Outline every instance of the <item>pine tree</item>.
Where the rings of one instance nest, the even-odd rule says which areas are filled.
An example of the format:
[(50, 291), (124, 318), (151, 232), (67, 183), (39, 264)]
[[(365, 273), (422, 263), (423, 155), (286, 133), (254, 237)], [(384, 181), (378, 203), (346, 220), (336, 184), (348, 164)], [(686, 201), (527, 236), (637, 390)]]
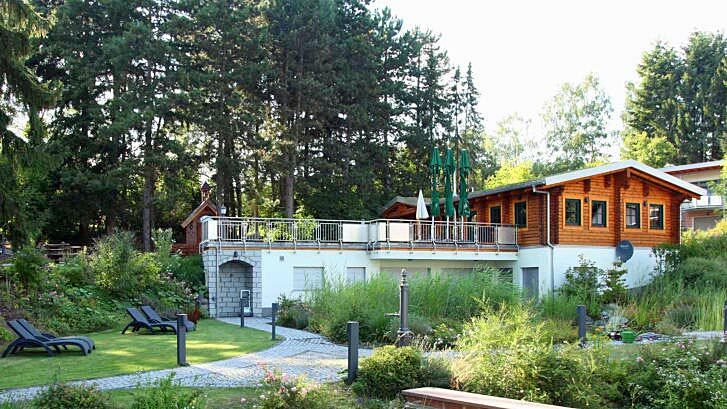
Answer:
[[(43, 137), (37, 134), (44, 127), (39, 117), (39, 110), (50, 106), (54, 102), (55, 94), (48, 84), (41, 83), (34, 71), (26, 66), (26, 61), (34, 50), (34, 41), (45, 34), (50, 26), (49, 22), (41, 16), (24, 0), (7, 0), (0, 2), (0, 41), (3, 45), (3, 51), (0, 55), (0, 175), (0, 235), (6, 235), (16, 247), (20, 247), (29, 243), (33, 235), (38, 234), (42, 223), (38, 209), (33, 198), (37, 193), (34, 188), (32, 176), (40, 164), (33, 152), (34, 148), (41, 149), (44, 142)], [(25, 139), (16, 134), (11, 128), (14, 117), (23, 111), (27, 112), (32, 126), (30, 130), (31, 144)]]

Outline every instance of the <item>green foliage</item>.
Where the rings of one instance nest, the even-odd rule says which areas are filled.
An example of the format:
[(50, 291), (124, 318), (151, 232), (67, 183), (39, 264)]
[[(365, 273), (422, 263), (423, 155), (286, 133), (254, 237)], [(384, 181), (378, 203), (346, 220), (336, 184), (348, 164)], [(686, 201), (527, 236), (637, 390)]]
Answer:
[(31, 290), (35, 290), (39, 288), (46, 278), (47, 271), (46, 267), (49, 261), (42, 254), (39, 250), (32, 248), (27, 248), (19, 251), (14, 255), (10, 269), (10, 274), (19, 280), (26, 289)]
[(198, 288), (204, 286), (205, 280), (205, 274), (201, 255), (190, 255), (181, 257), (177, 256), (172, 257), (172, 264), (169, 269), (177, 279), (189, 284), (190, 286)]
[(134, 243), (134, 235), (130, 232), (118, 232), (97, 240), (95, 252), (91, 258), (91, 266), (96, 271), (98, 283), (101, 288), (122, 299), (128, 299), (136, 296), (152, 284), (160, 280), (161, 266), (152, 253), (141, 253), (136, 250)]
[(491, 189), (506, 185), (525, 181), (535, 179), (536, 175), (533, 170), (533, 163), (531, 162), (525, 161), (520, 163), (504, 162), (498, 170), (485, 181), (485, 189)]
[(625, 133), (623, 137), (623, 145), (621, 153), (622, 159), (631, 159), (636, 160), (656, 168), (660, 168), (675, 162), (678, 152), (673, 143), (668, 140), (665, 136), (656, 136), (650, 137), (646, 132), (633, 132), (629, 133)]
[(393, 346), (384, 346), (374, 350), (371, 356), (361, 362), (357, 380), (352, 387), (355, 393), (359, 395), (384, 399), (393, 399), (404, 389), (418, 387), (422, 373), (422, 354), (412, 347), (405, 347), (397, 348)]
[(90, 266), (88, 257), (84, 255), (79, 255), (73, 257), (67, 258), (61, 263), (55, 266), (55, 273), (68, 285), (74, 287), (83, 287), (83, 286), (95, 284), (95, 276), (93, 271)]
[(53, 290), (39, 294), (36, 302), (28, 306), (29, 312), (33, 312), (38, 325), (60, 334), (82, 333), (105, 329), (119, 321), (121, 316), (121, 310), (117, 304), (109, 300), (105, 294), (94, 287), (68, 287), (70, 288)]
[(200, 389), (183, 388), (173, 384), (173, 374), (168, 377), (159, 380), (150, 388), (139, 388), (135, 394), (133, 403), (130, 409), (203, 409), (206, 407), (204, 395)]
[(518, 306), (485, 313), (466, 325), (458, 345), (463, 354), (452, 363), (453, 383), (457, 389), (483, 394), (578, 407), (603, 407), (604, 399), (600, 396), (601, 390), (610, 390), (606, 383), (593, 375), (594, 367), (591, 362), (597, 358), (597, 351), (585, 351), (569, 345), (561, 345), (557, 348), (553, 348), (553, 337), (542, 322), (537, 322), (535, 313), (527, 307)]
[(628, 271), (619, 260), (613, 263), (612, 267), (602, 272), (603, 282), (603, 291), (601, 295), (601, 301), (604, 303), (612, 303), (622, 305), (628, 300), (628, 289), (626, 285), (625, 277)]
[(543, 114), (546, 130), (547, 147), (552, 153), (554, 161), (564, 163), (571, 169), (577, 169), (587, 164), (602, 160), (606, 153), (605, 149), (611, 144), (611, 137), (606, 128), (613, 109), (609, 97), (601, 87), (598, 78), (593, 74), (588, 74), (580, 84), (564, 84), (558, 94), (545, 106)]
[(513, 348), (520, 344), (545, 344), (551, 342), (553, 336), (545, 330), (545, 325), (542, 321), (538, 321), (534, 311), (528, 306), (519, 304), (504, 306), (498, 309), (484, 310), (481, 315), (473, 318), (465, 324), (461, 337), (457, 345), (458, 349), (467, 352), (488, 354), (492, 351)]
[[(3, 45), (3, 52), (0, 56), (0, 175), (0, 236), (7, 236), (17, 248), (30, 245), (40, 232), (44, 219), (42, 212), (44, 207), (39, 198), (39, 187), (43, 185), (45, 176), (52, 163), (44, 160), (41, 132), (42, 126), (39, 111), (44, 108), (52, 107), (56, 95), (51, 85), (40, 81), (35, 70), (26, 65), (26, 61), (37, 48), (37, 40), (50, 29), (50, 22), (38, 14), (30, 1), (3, 1), (0, 5), (0, 41)], [(23, 137), (15, 134), (12, 126), (15, 119), (27, 114), (31, 132)]]
[(717, 343), (697, 345), (692, 340), (664, 346), (645, 346), (640, 348), (639, 356), (627, 362), (626, 378), (622, 381), (627, 392), (624, 404), (628, 402), (634, 407), (653, 408), (719, 408), (727, 406), (727, 367), (725, 363), (726, 353), (724, 344)]
[[(68, 334), (106, 329), (116, 324), (123, 312), (123, 306), (129, 303), (140, 303), (151, 304), (163, 313), (191, 310), (192, 300), (195, 295), (188, 284), (176, 278), (171, 272), (179, 265), (185, 266), (181, 273), (199, 280), (201, 267), (189, 267), (201, 262), (199, 257), (186, 259), (176, 255), (169, 256), (165, 253), (142, 253), (136, 250), (131, 233), (119, 233), (100, 240), (96, 252), (91, 256), (80, 255), (66, 260), (58, 264), (51, 264), (35, 250), (27, 249), (18, 252), (8, 273), (10, 286), (0, 286), (0, 310), (11, 311), (13, 316), (24, 316), (43, 328), (59, 334)], [(203, 291), (203, 285), (198, 284), (197, 291)]]
[(14, 339), (14, 335), (3, 325), (4, 321), (0, 324), (0, 344), (4, 344), (8, 343)]
[(722, 33), (693, 32), (686, 46), (679, 48), (660, 42), (644, 54), (637, 70), (639, 78), (638, 84), (630, 84), (624, 119), (628, 134), (644, 133), (650, 138), (666, 138), (677, 150), (675, 164), (692, 163), (722, 159), (727, 101), (725, 97), (727, 73), (724, 62), (727, 55), (727, 40)]
[(384, 314), (397, 311), (398, 305), (398, 289), (396, 281), (384, 275), (380, 274), (371, 278), (364, 283), (347, 284), (342, 282), (335, 283), (326, 278), (323, 287), (312, 292), (307, 300), (310, 306), (311, 314), (309, 321), (310, 329), (323, 334), (336, 342), (344, 342), (346, 338), (346, 322), (353, 320), (360, 321), (360, 339), (364, 342), (371, 342), (383, 339), (390, 327), (390, 318), (385, 317)]
[(38, 409), (66, 409), (70, 408), (83, 409), (106, 409), (111, 407), (106, 396), (93, 387), (79, 386), (61, 383), (56, 383), (43, 391), (33, 402), (33, 406)]
[[(322, 288), (312, 292), (307, 300), (311, 314), (309, 320), (311, 329), (317, 331), (338, 342), (344, 342), (346, 338), (346, 322), (353, 320), (359, 321), (361, 341), (369, 342), (393, 341), (390, 336), (393, 321), (384, 314), (397, 311), (399, 295), (398, 281), (384, 274), (379, 274), (362, 283), (350, 284), (326, 280)], [(483, 306), (497, 306), (519, 302), (519, 289), (513, 284), (499, 279), (499, 271), (483, 267), (471, 273), (459, 275), (416, 276), (410, 280), (410, 310), (421, 335), (427, 334), (440, 323), (453, 320), (460, 321), (478, 314)]]
[(288, 298), (283, 294), (278, 297), (278, 302), (279, 306), (278, 315), (276, 321), (279, 325), (292, 328), (301, 329), (308, 327), (310, 314), (304, 302), (300, 299)]
[(581, 255), (579, 258), (579, 265), (568, 269), (565, 274), (565, 281), (557, 291), (565, 297), (578, 300), (580, 304), (586, 305), (587, 313), (592, 317), (596, 317), (600, 316), (601, 308), (601, 300), (600, 293), (601, 285), (598, 280), (602, 274), (602, 270), (595, 266), (595, 263), (586, 259)]

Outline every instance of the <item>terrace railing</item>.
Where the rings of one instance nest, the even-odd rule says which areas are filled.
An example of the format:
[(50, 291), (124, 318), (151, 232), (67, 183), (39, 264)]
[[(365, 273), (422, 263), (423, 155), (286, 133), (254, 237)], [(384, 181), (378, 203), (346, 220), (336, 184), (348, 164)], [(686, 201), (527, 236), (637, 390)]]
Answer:
[(226, 217), (204, 217), (202, 221), (202, 242), (214, 242), (274, 245), (314, 245), (365, 246), (372, 248), (387, 246), (463, 246), (517, 246), (517, 227), (510, 225), (447, 221), (379, 219), (367, 221), (308, 219)]
[(724, 202), (722, 196), (716, 195), (706, 195), (699, 198), (695, 198), (688, 201), (683, 204), (683, 208), (724, 208)]

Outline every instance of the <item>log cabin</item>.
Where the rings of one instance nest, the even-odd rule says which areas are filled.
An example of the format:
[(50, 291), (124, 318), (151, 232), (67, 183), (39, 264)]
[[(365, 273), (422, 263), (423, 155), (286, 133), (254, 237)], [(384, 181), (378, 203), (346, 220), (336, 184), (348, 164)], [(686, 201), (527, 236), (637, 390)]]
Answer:
[(662, 243), (678, 243), (680, 235), (680, 204), (706, 194), (703, 188), (636, 161), (622, 161), (467, 194), (472, 214), (470, 220), (415, 220), (417, 199), (396, 197), (383, 207), (381, 218), (372, 220), (291, 219), (218, 216), (214, 204), (209, 201), (209, 192), (203, 193), (203, 201), (185, 222), (190, 249), (200, 248), (210, 300), (209, 313), (215, 317), (240, 315), (240, 294), (249, 294), (249, 307), (255, 315), (266, 315), (279, 295), (298, 297), (322, 285), (324, 279), (349, 282), (363, 281), (376, 274), (398, 275), (405, 269), (409, 275), (450, 275), (469, 274), (484, 265), (498, 269), (532, 296), (537, 297), (553, 291), (563, 282), (566, 270), (579, 264), (581, 256), (602, 268), (610, 268), (618, 255), (625, 258), (624, 251), (631, 254), (625, 262), (627, 284), (632, 287), (645, 284), (656, 265), (651, 248)]
[[(517, 227), (518, 260), (514, 263), (514, 279), (527, 290), (535, 294), (552, 291), (562, 283), (567, 269), (578, 264), (581, 256), (596, 263), (599, 268), (609, 268), (615, 260), (617, 246), (627, 241), (633, 248), (633, 256), (624, 264), (628, 271), (627, 282), (632, 287), (644, 284), (649, 278), (655, 264), (652, 248), (661, 244), (677, 244), (680, 238), (680, 206), (702, 197), (705, 190), (686, 181), (636, 161), (628, 160), (531, 180), (487, 190), (471, 192), (467, 195), (472, 210), (471, 221), (490, 224), (511, 224)], [(411, 198), (395, 198), (384, 207), (382, 214), (384, 218), (412, 219), (417, 207), (411, 205)]]

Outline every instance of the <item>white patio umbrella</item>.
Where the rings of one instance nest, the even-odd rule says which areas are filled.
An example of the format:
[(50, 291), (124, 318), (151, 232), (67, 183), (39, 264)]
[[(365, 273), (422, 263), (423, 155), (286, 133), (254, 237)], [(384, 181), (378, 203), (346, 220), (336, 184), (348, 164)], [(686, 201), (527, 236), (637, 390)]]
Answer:
[(416, 215), (416, 219), (420, 220), (423, 219), (427, 219), (429, 218), (429, 214), (426, 207), (425, 201), (422, 190), (420, 188), (417, 202)]
[(420, 240), (422, 239), (421, 234), (421, 228), (419, 220), (425, 219), (429, 219), (429, 214), (427, 210), (422, 190), (420, 188), (417, 202), (416, 215), (417, 222), (418, 238)]

